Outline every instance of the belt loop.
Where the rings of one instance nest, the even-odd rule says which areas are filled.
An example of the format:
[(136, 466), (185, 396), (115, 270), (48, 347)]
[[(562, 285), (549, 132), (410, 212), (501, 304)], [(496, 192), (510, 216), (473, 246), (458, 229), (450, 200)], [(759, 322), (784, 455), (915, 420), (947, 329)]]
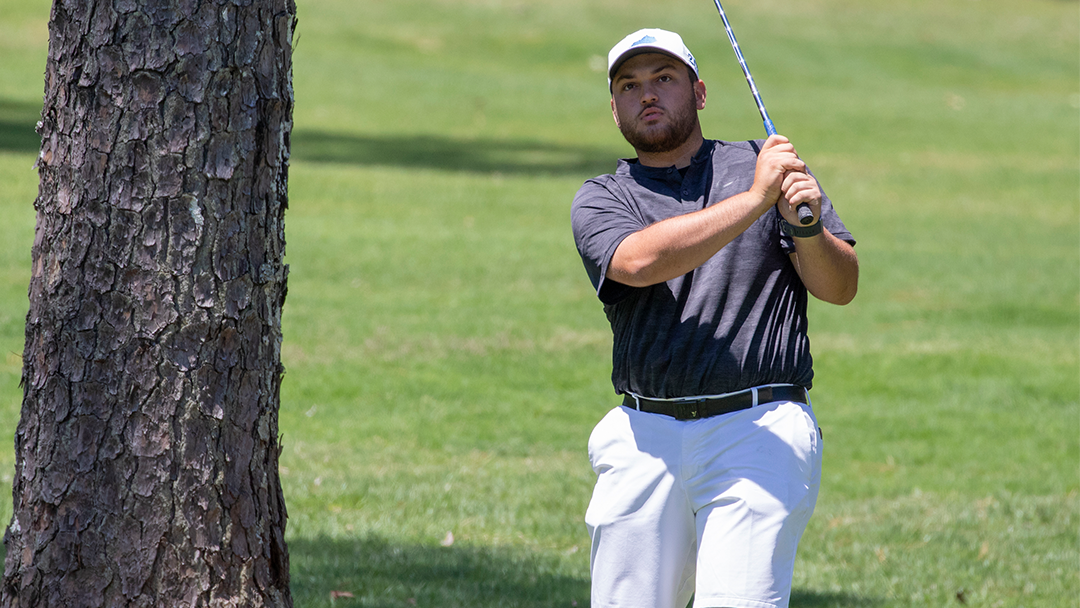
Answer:
[(640, 402), (640, 398), (638, 395), (631, 393), (634, 399), (637, 411), (641, 412)]
[(759, 405), (758, 400), (758, 391), (757, 387), (751, 387), (752, 395), (752, 407), (756, 407)]

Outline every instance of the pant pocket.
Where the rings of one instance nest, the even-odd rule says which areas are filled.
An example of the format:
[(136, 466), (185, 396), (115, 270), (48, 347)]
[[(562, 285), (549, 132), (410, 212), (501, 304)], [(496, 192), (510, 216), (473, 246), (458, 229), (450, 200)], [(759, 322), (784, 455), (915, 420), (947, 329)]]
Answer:
[(605, 464), (604, 454), (616, 444), (622, 435), (621, 429), (626, 427), (626, 414), (621, 407), (616, 407), (608, 412), (594, 427), (590, 434), (587, 446), (590, 465), (597, 475), (610, 468), (611, 464)]

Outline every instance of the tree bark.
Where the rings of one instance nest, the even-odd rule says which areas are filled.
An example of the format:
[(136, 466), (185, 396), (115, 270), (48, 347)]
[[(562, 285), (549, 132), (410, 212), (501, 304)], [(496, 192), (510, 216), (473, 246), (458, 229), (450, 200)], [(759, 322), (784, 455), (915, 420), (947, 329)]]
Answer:
[(50, 40), (38, 164), (40, 184), (25, 339), (22, 414), (15, 438), (14, 514), (6, 535), (3, 607), (242, 606), (291, 606), (285, 528), (286, 512), (278, 474), (281, 311), (286, 291), (283, 226), (292, 113), (291, 49), (295, 18), (294, 0), (55, 0), (50, 19)]

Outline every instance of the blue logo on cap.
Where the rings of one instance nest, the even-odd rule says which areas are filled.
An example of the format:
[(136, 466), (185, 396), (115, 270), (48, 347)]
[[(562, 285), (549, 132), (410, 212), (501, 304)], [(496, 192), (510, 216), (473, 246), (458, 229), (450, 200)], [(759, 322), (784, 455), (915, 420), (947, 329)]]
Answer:
[(643, 44), (655, 43), (656, 39), (651, 35), (647, 35), (630, 45), (632, 47), (630, 48)]

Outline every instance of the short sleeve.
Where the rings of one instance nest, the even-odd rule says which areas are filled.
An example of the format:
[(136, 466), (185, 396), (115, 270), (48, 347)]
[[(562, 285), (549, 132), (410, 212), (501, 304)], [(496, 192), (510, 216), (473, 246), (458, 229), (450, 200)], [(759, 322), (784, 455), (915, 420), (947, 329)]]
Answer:
[(620, 194), (617, 184), (608, 176), (587, 181), (576, 194), (571, 209), (571, 221), (575, 243), (589, 277), (599, 297), (604, 304), (613, 304), (624, 298), (633, 289), (628, 286), (606, 279), (607, 270), (616, 249), (625, 237), (646, 227), (644, 220)]

